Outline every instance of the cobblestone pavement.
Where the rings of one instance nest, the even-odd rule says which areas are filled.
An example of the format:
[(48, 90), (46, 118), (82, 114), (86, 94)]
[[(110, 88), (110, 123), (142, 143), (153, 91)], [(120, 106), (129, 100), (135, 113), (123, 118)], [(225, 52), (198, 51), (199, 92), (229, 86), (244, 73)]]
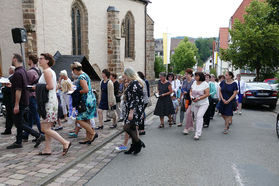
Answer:
[[(74, 128), (74, 124), (73, 121), (69, 121), (63, 124), (64, 129), (58, 132), (64, 137), (72, 142), (72, 146), (66, 156), (62, 156), (62, 145), (58, 142), (54, 140), (52, 142), (52, 155), (47, 157), (37, 155), (43, 148), (44, 144), (42, 143), (38, 148), (34, 148), (34, 143), (31, 142), (33, 136), (30, 136), (28, 142), (23, 143), (23, 148), (19, 149), (7, 150), (6, 146), (12, 144), (15, 140), (16, 129), (13, 127), (12, 135), (4, 136), (0, 134), (0, 186), (5, 185), (38, 185), (42, 179), (43, 180), (59, 171), (64, 167), (95, 147), (105, 142), (110, 137), (122, 131), (123, 123), (118, 123), (117, 129), (108, 129), (111, 123), (105, 124), (104, 130), (98, 131), (99, 137), (91, 146), (77, 144), (85, 138), (85, 130), (81, 130), (77, 138), (71, 139), (68, 138), (68, 132)], [(117, 154), (117, 153), (108, 149), (119, 140), (121, 140), (121, 136), (119, 136), (99, 150), (91, 154), (89, 163), (79, 164), (75, 166), (79, 170), (78, 166), (85, 167), (88, 169), (83, 176), (81, 172), (75, 173), (76, 169), (71, 169), (56, 180), (55, 183), (63, 183), (65, 179), (66, 185), (70, 185), (75, 182), (78, 186), (84, 183), (84, 178), (91, 178), (96, 173)], [(156, 99), (152, 98), (153, 105), (147, 108), (146, 113), (150, 113), (154, 110)], [(0, 117), (0, 132), (4, 131), (4, 118)], [(71, 174), (70, 178), (66, 177)], [(35, 125), (33, 129), (36, 129)], [(96, 161), (90, 161), (94, 159)]]
[[(90, 180), (96, 175), (111, 161), (121, 152), (115, 151), (115, 147), (120, 145), (123, 144), (124, 138), (124, 133), (123, 133), (110, 142), (106, 144), (103, 148), (97, 151), (70, 169), (66, 172), (61, 175), (51, 183), (47, 185), (50, 186), (69, 186), (73, 185), (76, 186), (80, 186), (86, 183)], [(153, 120), (151, 119), (155, 117), (153, 115), (147, 119), (146, 124), (147, 128), (151, 125)]]

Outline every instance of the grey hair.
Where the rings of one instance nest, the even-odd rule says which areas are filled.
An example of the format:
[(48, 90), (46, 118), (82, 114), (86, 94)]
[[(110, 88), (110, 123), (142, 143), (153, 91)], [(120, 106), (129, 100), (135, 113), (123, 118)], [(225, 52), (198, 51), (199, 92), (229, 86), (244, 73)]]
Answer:
[(167, 76), (165, 72), (160, 72), (159, 75), (160, 76), (166, 77)]
[(133, 80), (137, 80), (142, 86), (143, 88), (144, 86), (144, 85), (141, 79), (138, 75), (136, 71), (132, 68), (130, 67), (126, 67), (124, 71), (124, 73), (129, 79)]

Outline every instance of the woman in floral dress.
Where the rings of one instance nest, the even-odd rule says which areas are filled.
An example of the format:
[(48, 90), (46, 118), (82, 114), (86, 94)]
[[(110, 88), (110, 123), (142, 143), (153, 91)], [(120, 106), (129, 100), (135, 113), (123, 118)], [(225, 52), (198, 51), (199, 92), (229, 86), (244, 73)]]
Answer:
[(57, 83), (56, 78), (56, 74), (51, 68), (54, 64), (55, 63), (53, 58), (51, 54), (46, 53), (42, 53), (39, 59), (40, 66), (43, 68), (43, 73), (40, 78), (38, 83), (41, 84), (46, 84), (46, 88), (49, 92), (48, 93), (48, 101), (45, 105), (46, 115), (46, 117), (43, 117), (43, 121), (41, 123), (42, 130), (45, 134), (45, 147), (43, 151), (38, 154), (41, 155), (51, 155), (51, 138), (53, 138), (60, 142), (63, 146), (63, 155), (66, 155), (71, 145), (71, 142), (66, 140), (62, 137), (55, 131), (51, 129), (52, 124), (57, 121), (58, 111), (58, 102), (56, 94), (56, 87)]
[(144, 118), (144, 112), (143, 91), (144, 83), (133, 69), (127, 67), (124, 71), (124, 78), (129, 81), (129, 84), (124, 94), (124, 99), (125, 109), (123, 109), (124, 123), (124, 129), (129, 135), (132, 139), (132, 143), (130, 148), (129, 150), (124, 153), (126, 154), (130, 154), (134, 152), (134, 154), (136, 154), (140, 152), (142, 147), (145, 147), (144, 143), (139, 139), (138, 134), (137, 128)]
[(83, 141), (78, 143), (83, 144), (91, 144), (98, 136), (98, 135), (91, 126), (90, 119), (96, 117), (96, 99), (92, 91), (90, 80), (89, 76), (85, 73), (82, 70), (82, 65), (78, 62), (74, 62), (71, 66), (71, 68), (74, 74), (78, 76), (77, 85), (77, 89), (76, 89), (81, 95), (81, 100), (84, 104), (85, 102), (86, 110), (83, 112), (79, 112), (76, 119), (79, 125), (86, 130), (86, 139)]

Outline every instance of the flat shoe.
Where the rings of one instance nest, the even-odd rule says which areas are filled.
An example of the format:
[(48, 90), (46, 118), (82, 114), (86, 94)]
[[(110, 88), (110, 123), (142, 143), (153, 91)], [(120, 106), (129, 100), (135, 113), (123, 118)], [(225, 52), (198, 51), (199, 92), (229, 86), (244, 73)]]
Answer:
[(51, 153), (47, 153), (39, 152), (38, 155), (46, 156), (51, 155)]

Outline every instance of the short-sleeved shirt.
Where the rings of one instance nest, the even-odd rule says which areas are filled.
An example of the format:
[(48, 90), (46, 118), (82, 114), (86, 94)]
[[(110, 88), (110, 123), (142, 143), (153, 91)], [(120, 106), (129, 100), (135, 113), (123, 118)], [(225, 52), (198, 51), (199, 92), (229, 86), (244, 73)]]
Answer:
[(224, 81), (226, 80), (223, 81), (220, 83), (221, 91), (223, 98), (226, 100), (230, 99), (230, 97), (235, 93), (233, 92), (238, 90), (237, 82), (236, 84), (236, 82), (230, 83), (232, 84), (228, 84)]
[[(201, 96), (205, 95), (205, 90), (209, 88), (209, 84), (206, 82), (205, 81), (203, 82), (199, 85), (198, 86), (196, 81), (194, 81), (192, 86), (191, 88), (192, 92), (192, 96), (195, 98), (201, 97)], [(209, 104), (208, 98), (204, 98), (206, 99), (199, 100), (198, 102), (192, 104), (199, 105)]]
[(25, 69), (21, 66), (16, 68), (14, 73), (12, 77), (10, 79), (12, 85), (11, 89), (12, 95), (12, 103), (15, 104), (15, 96), (16, 90), (21, 90), (21, 97), (19, 102), (19, 106), (28, 106), (29, 104), (29, 93), (27, 89), (28, 81), (27, 73)]

